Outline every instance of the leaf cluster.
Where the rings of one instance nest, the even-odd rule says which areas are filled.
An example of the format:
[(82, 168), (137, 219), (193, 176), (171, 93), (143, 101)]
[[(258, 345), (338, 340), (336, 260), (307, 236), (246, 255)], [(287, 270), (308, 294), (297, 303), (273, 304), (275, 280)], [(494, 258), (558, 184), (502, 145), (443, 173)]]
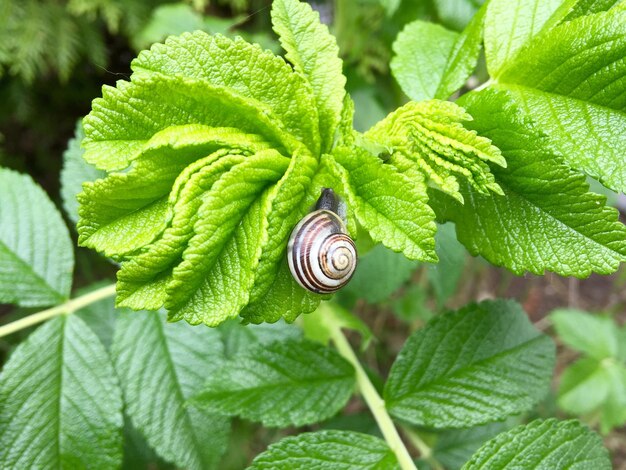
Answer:
[(626, 420), (626, 329), (617, 325), (613, 319), (576, 310), (561, 309), (553, 312), (550, 318), (561, 341), (568, 346), (581, 353), (580, 357), (563, 371), (558, 394), (558, 406), (568, 413), (583, 416), (591, 423), (599, 422), (602, 433), (609, 433), (614, 427), (621, 426)]
[[(289, 63), (244, 41), (198, 32), (171, 38), (135, 59), (131, 81), (104, 88), (103, 97), (94, 101), (92, 113), (85, 118), (84, 159), (108, 174), (105, 178), (86, 184), (79, 198), (79, 242), (121, 262), (122, 267), (118, 275), (118, 306), (154, 309), (166, 305), (171, 319), (213, 325), (240, 314), (249, 322), (274, 321), (281, 316), (292, 321), (298, 314), (314, 310), (321, 297), (304, 291), (290, 276), (284, 256), (290, 229), (309, 210), (323, 187), (332, 187), (346, 201), (348, 229), (355, 236), (357, 224), (374, 240), (412, 259), (436, 261), (434, 213), (428, 205), (427, 180), (439, 183), (458, 197), (459, 180), (466, 179), (482, 192), (501, 192), (485, 162), (506, 163), (491, 142), (462, 126), (471, 117), (455, 104), (438, 101), (406, 105), (363, 136), (352, 130), (352, 103), (344, 88), (345, 80), (335, 41), (310, 7), (290, 0), (273, 3), (272, 20)], [(394, 148), (394, 156), (384, 163), (377, 153), (379, 148)]]

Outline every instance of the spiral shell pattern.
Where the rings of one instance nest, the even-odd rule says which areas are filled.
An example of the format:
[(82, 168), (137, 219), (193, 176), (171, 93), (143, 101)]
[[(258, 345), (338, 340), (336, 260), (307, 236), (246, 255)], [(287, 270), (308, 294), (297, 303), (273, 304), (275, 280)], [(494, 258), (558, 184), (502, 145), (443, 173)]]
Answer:
[(292, 275), (302, 287), (316, 293), (332, 293), (344, 286), (351, 278), (356, 268), (357, 260), (357, 253), (355, 245), (351, 238), (347, 235), (345, 227), (340, 217), (332, 211), (324, 210), (317, 210), (304, 217), (293, 230), (288, 244), (288, 262)]

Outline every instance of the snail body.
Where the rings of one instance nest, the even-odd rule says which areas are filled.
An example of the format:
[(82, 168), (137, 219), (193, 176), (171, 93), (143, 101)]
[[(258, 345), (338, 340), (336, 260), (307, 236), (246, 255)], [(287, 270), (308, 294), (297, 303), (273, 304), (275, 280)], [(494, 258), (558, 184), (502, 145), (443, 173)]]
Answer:
[(357, 252), (354, 242), (349, 236), (341, 217), (337, 214), (338, 201), (331, 189), (324, 189), (314, 211), (305, 216), (295, 227), (291, 234), (288, 246), (288, 262), (290, 270), (295, 280), (305, 289), (318, 293), (332, 293), (344, 286), (350, 280), (356, 268), (357, 260)]

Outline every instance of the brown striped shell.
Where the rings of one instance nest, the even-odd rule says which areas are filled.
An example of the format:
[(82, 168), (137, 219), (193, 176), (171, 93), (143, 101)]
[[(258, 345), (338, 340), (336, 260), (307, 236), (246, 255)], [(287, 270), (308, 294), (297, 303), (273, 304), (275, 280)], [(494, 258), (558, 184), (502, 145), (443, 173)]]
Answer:
[(330, 210), (321, 209), (313, 211), (302, 219), (292, 231), (288, 246), (288, 262), (292, 275), (302, 287), (316, 293), (332, 293), (344, 286), (351, 278), (356, 268), (357, 262), (357, 252), (353, 240), (347, 235), (345, 227), (340, 217)]

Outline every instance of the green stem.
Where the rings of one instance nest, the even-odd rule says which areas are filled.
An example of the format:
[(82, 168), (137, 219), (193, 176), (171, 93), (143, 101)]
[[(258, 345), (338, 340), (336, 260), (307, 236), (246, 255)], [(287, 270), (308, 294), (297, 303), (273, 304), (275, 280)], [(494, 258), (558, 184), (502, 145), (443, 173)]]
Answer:
[(64, 314), (70, 314), (82, 308), (105, 298), (115, 295), (115, 283), (88, 293), (79, 297), (70, 300), (60, 305), (32, 314), (21, 319), (7, 324), (0, 327), (0, 338), (42, 322), (59, 315)]
[(386, 410), (385, 403), (376, 390), (356, 356), (352, 348), (338, 325), (329, 325), (331, 334), (331, 338), (337, 349), (342, 356), (352, 364), (355, 369), (358, 388), (362, 396), (372, 413), (381, 431), (385, 440), (396, 456), (402, 470), (417, 470), (417, 468), (408, 452), (407, 448), (402, 441), (395, 426)]
[(496, 83), (497, 82), (493, 79), (491, 78), (485, 82), (472, 90), (473, 91), (480, 91)]
[(423, 441), (421, 437), (417, 433), (411, 429), (407, 427), (402, 426), (401, 428), (403, 433), (415, 447), (420, 453), (420, 457), (424, 460), (429, 463), (433, 470), (444, 470), (444, 468), (433, 456), (433, 451), (431, 447)]

